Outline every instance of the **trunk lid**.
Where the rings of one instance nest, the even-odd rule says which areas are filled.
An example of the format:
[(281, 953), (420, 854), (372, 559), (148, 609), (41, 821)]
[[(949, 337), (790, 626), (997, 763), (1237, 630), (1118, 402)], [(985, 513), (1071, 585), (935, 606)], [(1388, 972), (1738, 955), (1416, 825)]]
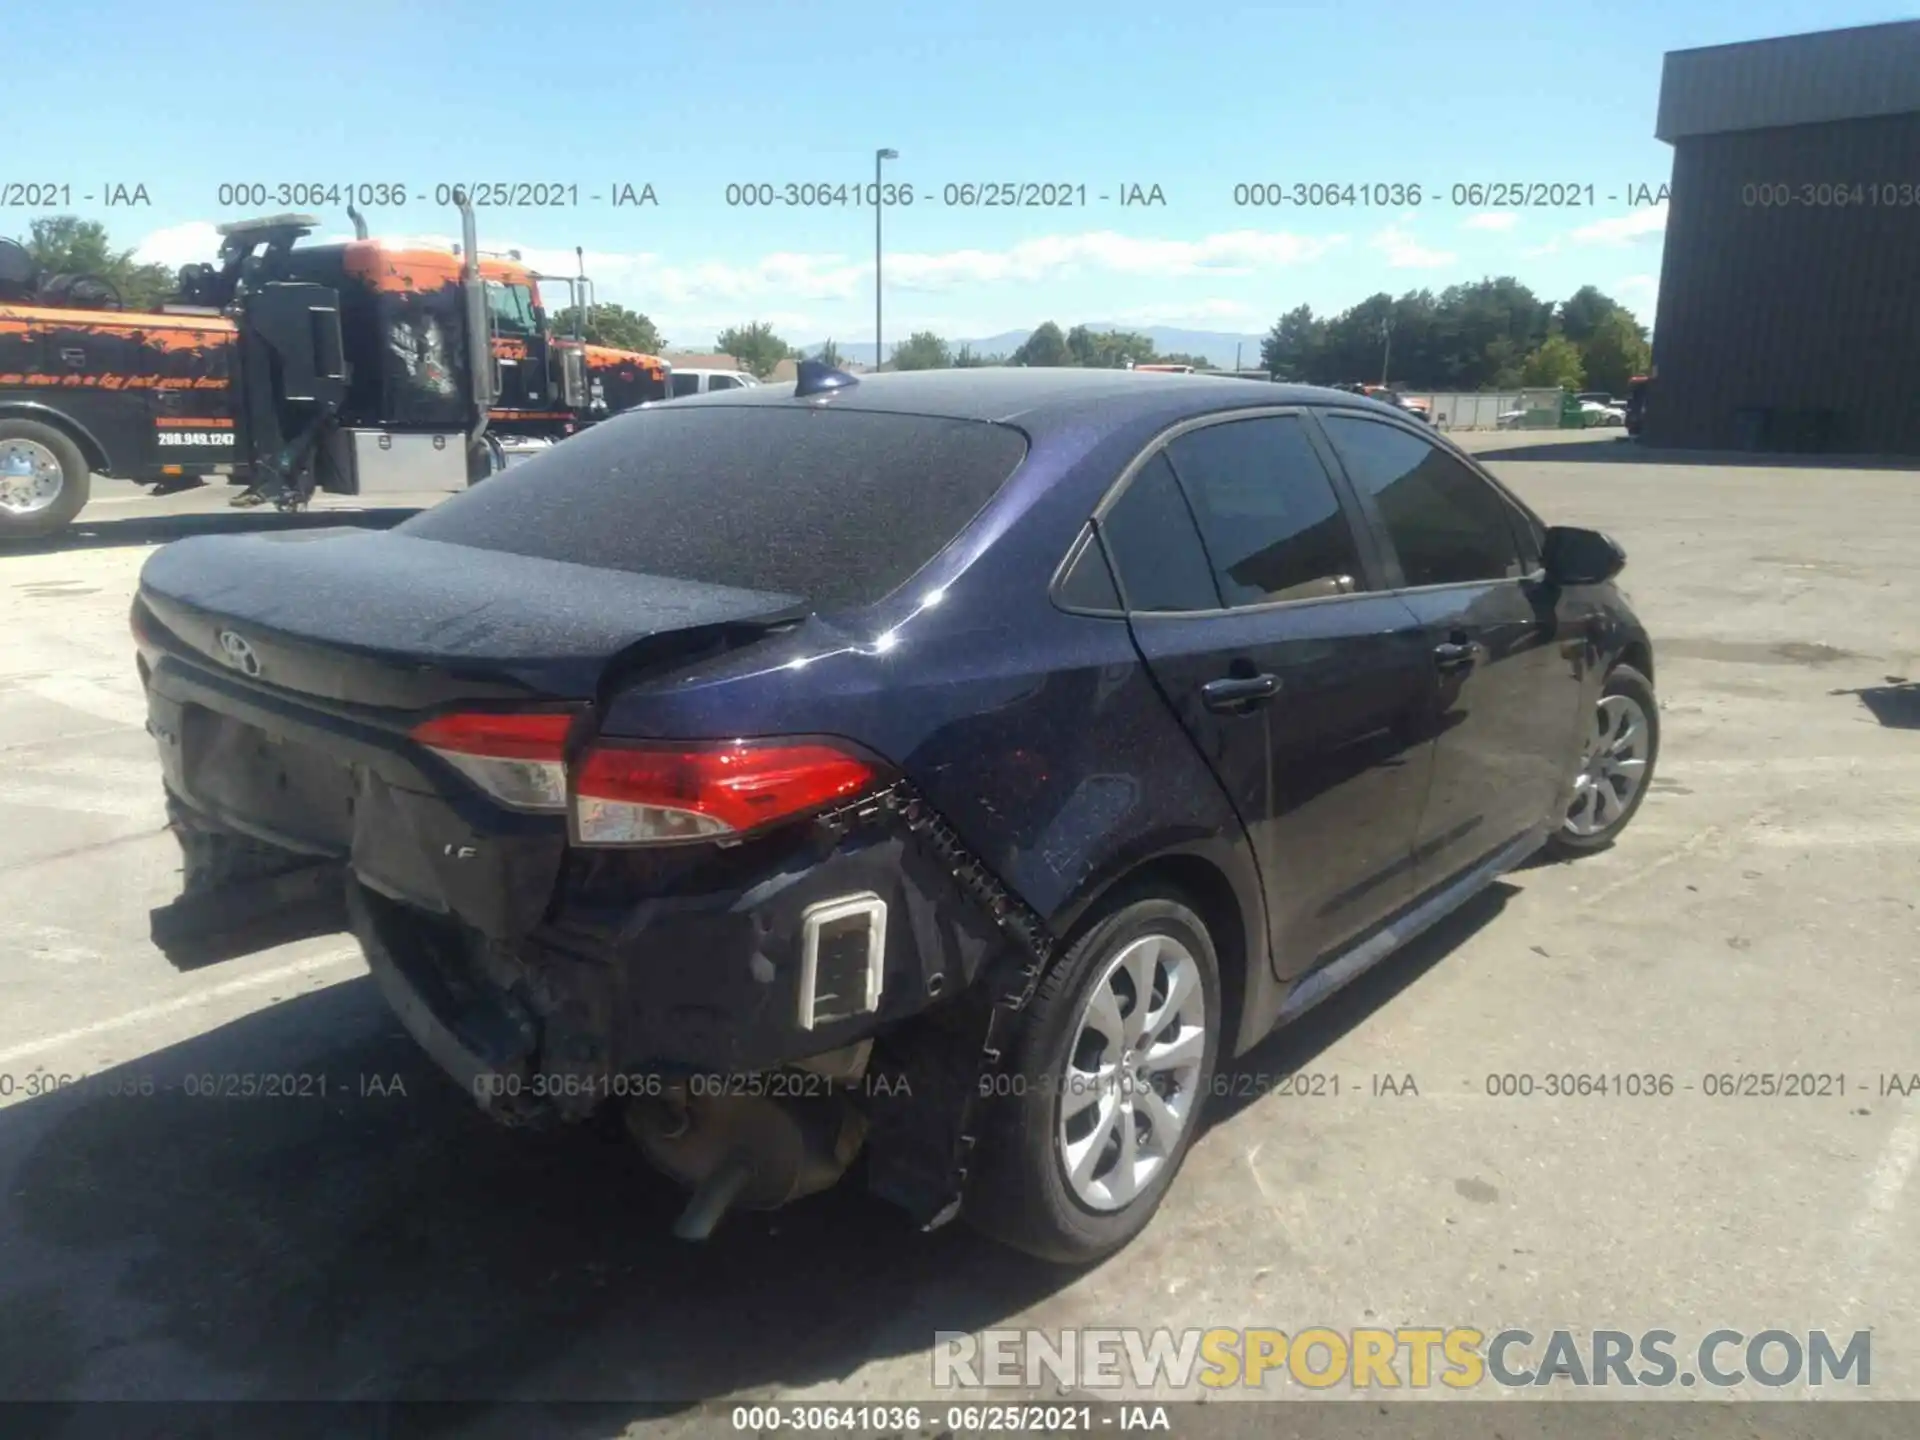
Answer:
[[(134, 618), (165, 786), (201, 828), (250, 838), (322, 868), (286, 881), (336, 891), (345, 872), (379, 894), (502, 940), (523, 935), (539, 921), (567, 848), (565, 817), (505, 810), (411, 737), (422, 718), (454, 708), (574, 708), (641, 666), (672, 664), (690, 651), (754, 638), (805, 610), (792, 597), (591, 567), (385, 533), (347, 529), (186, 539), (158, 551), (143, 568)], [(197, 892), (154, 914), (155, 939), (180, 966), (225, 959), (276, 939), (253, 937), (259, 913), (283, 909), (296, 898), (257, 883), (221, 883)]]
[(591, 700), (611, 662), (634, 647), (667, 637), (769, 627), (802, 617), (807, 608), (797, 597), (568, 563), (390, 533), (343, 528), (184, 539), (151, 556), (140, 578), (139, 602), (186, 650), (260, 685), (334, 702), (392, 710), (423, 710), (458, 699)]

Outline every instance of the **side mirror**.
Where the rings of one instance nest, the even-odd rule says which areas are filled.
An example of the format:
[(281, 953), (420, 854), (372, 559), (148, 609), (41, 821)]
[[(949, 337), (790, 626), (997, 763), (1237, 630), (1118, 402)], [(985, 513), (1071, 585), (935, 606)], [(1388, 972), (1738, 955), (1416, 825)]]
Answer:
[(1589, 585), (1605, 583), (1613, 578), (1623, 569), (1627, 558), (1625, 552), (1611, 537), (1600, 531), (1570, 526), (1553, 526), (1546, 531), (1542, 559), (1549, 580), (1561, 585)]

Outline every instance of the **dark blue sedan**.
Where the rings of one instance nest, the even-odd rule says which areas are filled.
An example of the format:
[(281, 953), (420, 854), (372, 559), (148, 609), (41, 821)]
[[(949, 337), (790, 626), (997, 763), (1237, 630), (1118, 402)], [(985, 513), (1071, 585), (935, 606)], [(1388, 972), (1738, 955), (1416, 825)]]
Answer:
[(1109, 1254), (1145, 1227), (1178, 1170), (1225, 1064), (1541, 848), (1571, 856), (1609, 844), (1644, 798), (1659, 738), (1649, 639), (1611, 583), (1625, 558), (1601, 533), (1547, 525), (1467, 457), (1400, 409), (1332, 390), (1133, 372), (982, 369), (851, 378), (808, 363), (798, 383), (698, 398), (613, 419), (399, 526), (185, 539), (147, 563), (132, 618), (187, 884), (154, 919), (155, 940), (183, 967), (350, 926), (401, 1021), (480, 1106), (507, 1121), (576, 1120), (615, 1106), (651, 1159), (692, 1191), (678, 1232), (703, 1237), (730, 1206), (770, 1208), (833, 1183), (863, 1154), (866, 1183), (931, 1226), (958, 1215), (1032, 1254), (1072, 1262)]

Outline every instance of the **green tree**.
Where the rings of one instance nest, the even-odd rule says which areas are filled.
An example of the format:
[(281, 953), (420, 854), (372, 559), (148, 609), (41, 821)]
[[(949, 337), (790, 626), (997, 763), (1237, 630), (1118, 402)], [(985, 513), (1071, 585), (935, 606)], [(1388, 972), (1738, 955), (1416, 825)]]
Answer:
[(1525, 385), (1542, 387), (1557, 386), (1573, 390), (1581, 390), (1584, 380), (1584, 369), (1579, 348), (1565, 336), (1557, 334), (1548, 337), (1528, 355), (1521, 369), (1520, 382)]
[(168, 302), (177, 294), (176, 276), (162, 265), (135, 263), (133, 249), (119, 250), (110, 244), (105, 227), (99, 222), (62, 214), (32, 220), (27, 248), (36, 266), (46, 274), (83, 274), (99, 277), (112, 285), (124, 305), (133, 309), (151, 309)]
[(1037, 367), (1065, 367), (1074, 364), (1074, 358), (1068, 347), (1065, 336), (1057, 324), (1050, 320), (1040, 326), (1012, 353), (1012, 364)]
[(1394, 305), (1391, 295), (1380, 291), (1328, 321), (1315, 359), (1316, 379), (1323, 383), (1380, 382), (1384, 370), (1391, 368), (1394, 378), (1407, 380), (1412, 372), (1402, 358), (1407, 336), (1392, 335), (1392, 356), (1387, 352)]
[(1094, 330), (1079, 324), (1065, 335), (1066, 346), (1072, 358), (1069, 363), (1088, 368), (1124, 368), (1128, 361), (1138, 364), (1153, 363), (1158, 357), (1150, 336), (1135, 332)]
[(1557, 318), (1560, 331), (1575, 344), (1584, 348), (1608, 317), (1620, 309), (1619, 304), (1592, 285), (1585, 285), (1559, 307)]
[(1310, 306), (1303, 304), (1282, 315), (1262, 342), (1260, 356), (1262, 364), (1269, 373), (1287, 380), (1323, 379), (1316, 372), (1316, 359), (1324, 337), (1325, 323), (1314, 316)]
[[(648, 316), (614, 303), (595, 303), (588, 308), (584, 336), (589, 343), (655, 355), (666, 349), (666, 341)], [(573, 337), (578, 307), (567, 306), (551, 316), (551, 330), (556, 337)]]
[(822, 345), (814, 357), (822, 363), (832, 368), (840, 368), (843, 363), (843, 358), (835, 341), (829, 338)]
[(1651, 363), (1650, 345), (1630, 312), (1616, 306), (1599, 324), (1581, 348), (1586, 385), (1591, 389), (1605, 390), (1612, 395), (1624, 395), (1633, 376), (1645, 374)]
[(1189, 365), (1199, 369), (1213, 368), (1211, 359), (1203, 355), (1177, 352), (1158, 355), (1152, 359), (1156, 363)]
[(900, 371), (950, 368), (954, 358), (948, 342), (930, 330), (912, 333), (907, 340), (893, 347), (890, 358), (891, 369)]
[(998, 353), (987, 355), (974, 351), (971, 344), (964, 343), (954, 352), (953, 363), (955, 368), (1001, 367), (1008, 363), (1007, 356)]
[(755, 321), (743, 326), (730, 327), (715, 338), (714, 347), (717, 352), (729, 355), (740, 361), (756, 377), (764, 380), (783, 359), (797, 358), (797, 352), (785, 341), (775, 334), (769, 324)]
[(1553, 307), (1510, 275), (1447, 288), (1435, 299), (1431, 351), (1418, 373), (1404, 369), (1400, 375), (1410, 383), (1438, 389), (1476, 391), (1517, 385), (1526, 358), (1547, 339)]

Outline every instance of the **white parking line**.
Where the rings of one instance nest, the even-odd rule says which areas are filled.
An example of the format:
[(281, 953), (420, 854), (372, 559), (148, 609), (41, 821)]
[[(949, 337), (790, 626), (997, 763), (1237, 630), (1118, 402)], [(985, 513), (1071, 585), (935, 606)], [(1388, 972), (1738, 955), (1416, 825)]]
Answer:
[(147, 705), (129, 661), (129, 675), (125, 686), (110, 686), (71, 675), (37, 675), (16, 680), (19, 688), (42, 700), (91, 716), (139, 729), (146, 725)]
[(226, 996), (244, 993), (360, 960), (361, 956), (357, 944), (245, 976), (81, 1026), (0, 1050), (0, 1067), (61, 1049), (65, 1046), (171, 1014), (190, 1010)]
[(1904, 1108), (1881, 1150), (1868, 1179), (1865, 1202), (1850, 1235), (1847, 1276), (1851, 1284), (1839, 1331), (1850, 1329), (1879, 1268), (1881, 1254), (1889, 1238), (1890, 1221), (1900, 1207), (1907, 1186), (1920, 1160), (1920, 1107), (1910, 1105)]
[(0, 780), (0, 805), (74, 813), (109, 816), (129, 820), (160, 822), (164, 817), (164, 805), (155, 776), (139, 790), (103, 790), (89, 795), (71, 783), (61, 783), (49, 780), (40, 784), (30, 780)]

